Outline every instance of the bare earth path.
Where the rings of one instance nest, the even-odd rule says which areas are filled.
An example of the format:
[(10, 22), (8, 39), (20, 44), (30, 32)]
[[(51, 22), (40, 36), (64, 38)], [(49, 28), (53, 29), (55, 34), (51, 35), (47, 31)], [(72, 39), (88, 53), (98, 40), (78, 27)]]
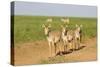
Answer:
[[(48, 45), (47, 41), (37, 41), (35, 42), (27, 43), (19, 44), (15, 46), (15, 65), (21, 65), (32, 64), (36, 64), (41, 63), (41, 60), (47, 60), (47, 61), (51, 59), (48, 58), (49, 54)], [(64, 61), (62, 62), (70, 62), (83, 61), (87, 61), (96, 60), (97, 58), (97, 50), (96, 46), (97, 48), (96, 42), (96, 38), (90, 38), (92, 39), (88, 39), (88, 40), (84, 42), (84, 45), (82, 42), (81, 46), (85, 46), (85, 47), (79, 50), (73, 52), (69, 54), (65, 54), (65, 55), (59, 57), (63, 57)], [(56, 62), (61, 62), (59, 60)]]

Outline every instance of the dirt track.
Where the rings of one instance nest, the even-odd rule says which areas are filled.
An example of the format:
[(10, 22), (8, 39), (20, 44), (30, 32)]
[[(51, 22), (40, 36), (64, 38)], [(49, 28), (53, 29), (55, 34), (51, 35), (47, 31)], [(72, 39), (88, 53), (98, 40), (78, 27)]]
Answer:
[[(34, 42), (28, 43), (19, 44), (16, 46), (15, 47), (15, 65), (19, 65), (30, 64), (36, 64), (41, 63), (41, 60), (48, 60), (49, 52), (48, 48), (48, 44), (47, 41), (38, 41)], [(82, 42), (81, 46), (86, 46), (81, 49), (73, 52), (69, 54), (65, 54), (64, 57), (64, 59), (68, 59), (68, 62), (82, 61), (86, 61), (95, 60), (97, 59), (97, 53), (96, 42), (96, 38), (91, 38), (93, 39), (88, 39), (88, 40), (84, 42), (84, 45)]]

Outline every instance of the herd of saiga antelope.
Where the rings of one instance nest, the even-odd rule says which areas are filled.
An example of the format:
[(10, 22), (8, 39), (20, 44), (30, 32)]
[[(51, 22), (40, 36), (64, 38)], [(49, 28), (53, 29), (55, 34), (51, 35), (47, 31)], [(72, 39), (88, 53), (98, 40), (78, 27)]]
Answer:
[[(57, 31), (59, 32), (55, 31), (52, 31), (51, 28), (51, 24), (50, 23), (46, 25), (47, 24), (43, 24), (42, 27), (44, 28), (44, 32), (48, 42), (50, 55), (49, 57), (53, 57), (57, 55), (57, 45), (61, 40), (63, 43), (64, 48), (63, 46), (64, 51), (62, 52), (69, 52), (71, 49), (73, 51), (80, 48), (81, 39), (82, 35), (82, 30), (81, 29), (82, 25), (77, 25), (76, 23), (76, 26), (74, 30), (70, 30), (68, 27), (69, 22), (69, 18), (64, 18), (60, 20), (65, 24), (64, 26), (62, 23), (61, 28), (61, 32)], [(52, 22), (52, 19), (50, 18), (46, 20), (48, 21), (46, 22)], [(62, 54), (62, 53), (60, 49), (59, 50), (61, 56)], [(53, 51), (54, 49), (54, 53)]]

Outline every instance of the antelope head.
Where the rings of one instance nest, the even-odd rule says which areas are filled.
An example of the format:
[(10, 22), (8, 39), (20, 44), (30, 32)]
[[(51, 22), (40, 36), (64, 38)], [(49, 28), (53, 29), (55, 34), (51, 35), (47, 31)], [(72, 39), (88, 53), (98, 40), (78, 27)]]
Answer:
[(76, 23), (76, 27), (77, 31), (81, 31), (82, 25), (77, 25)]
[(65, 26), (61, 25), (62, 31), (62, 35), (67, 35), (67, 34), (68, 28), (67, 30), (68, 26), (67, 25)]
[(50, 31), (51, 25), (50, 24), (48, 25), (43, 24), (42, 26), (44, 29), (45, 36), (46, 35), (48, 35)]

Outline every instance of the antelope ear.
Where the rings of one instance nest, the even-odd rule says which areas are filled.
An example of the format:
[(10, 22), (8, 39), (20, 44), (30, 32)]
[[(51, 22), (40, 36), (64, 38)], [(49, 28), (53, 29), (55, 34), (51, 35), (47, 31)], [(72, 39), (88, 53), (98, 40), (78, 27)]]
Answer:
[(46, 27), (44, 26), (46, 25), (42, 24), (42, 28)]
[(77, 27), (78, 27), (77, 23), (76, 26)]
[(82, 28), (83, 26), (81, 23), (80, 27)]

